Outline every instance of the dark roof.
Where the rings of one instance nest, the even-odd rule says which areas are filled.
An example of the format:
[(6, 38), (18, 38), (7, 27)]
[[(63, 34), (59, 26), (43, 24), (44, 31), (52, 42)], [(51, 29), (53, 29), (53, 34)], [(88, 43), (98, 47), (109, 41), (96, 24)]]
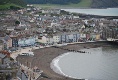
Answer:
[(7, 55), (7, 57), (10, 57), (10, 53), (8, 51), (4, 50), (2, 51), (0, 51), (0, 53), (4, 54), (2, 55)]
[(4, 38), (5, 41), (7, 41), (11, 39), (7, 34)]
[(0, 58), (4, 58), (6, 55), (1, 53), (0, 54)]
[(0, 44), (4, 43), (3, 42), (3, 40), (0, 40)]

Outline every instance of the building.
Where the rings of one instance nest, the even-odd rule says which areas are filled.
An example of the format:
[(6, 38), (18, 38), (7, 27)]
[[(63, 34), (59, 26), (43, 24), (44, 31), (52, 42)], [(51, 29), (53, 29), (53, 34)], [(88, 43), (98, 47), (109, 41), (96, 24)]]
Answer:
[(36, 38), (34, 37), (28, 37), (24, 38), (18, 39), (18, 46), (31, 46), (35, 44), (36, 42)]
[(0, 65), (3, 64), (4, 64), (4, 58), (7, 56), (1, 53), (0, 54)]
[(11, 37), (12, 41), (12, 47), (18, 47), (18, 37)]
[(60, 36), (56, 35), (53, 36), (54, 43), (59, 43), (60, 41)]
[(10, 48), (11, 46), (12, 48), (12, 40), (9, 35), (6, 35), (3, 40), (4, 42), (4, 48), (5, 50)]
[(52, 14), (50, 13), (55, 14), (60, 14), (60, 9), (44, 9), (43, 8), (42, 13), (45, 13)]
[(38, 41), (38, 42), (43, 43), (46, 45), (50, 45), (54, 43), (53, 37), (47, 36), (42, 36)]
[(3, 50), (4, 46), (4, 44), (2, 40), (0, 40), (0, 51)]
[(63, 34), (60, 35), (60, 41), (61, 43), (65, 43), (78, 42), (80, 38), (80, 34), (75, 32), (71, 33), (67, 33)]

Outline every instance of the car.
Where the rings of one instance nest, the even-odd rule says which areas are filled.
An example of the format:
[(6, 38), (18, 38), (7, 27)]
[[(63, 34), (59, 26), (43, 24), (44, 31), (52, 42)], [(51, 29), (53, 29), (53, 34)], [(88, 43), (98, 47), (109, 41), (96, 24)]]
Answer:
[(22, 53), (18, 55), (25, 56), (34, 56), (34, 53), (32, 52), (25, 52), (27, 53)]
[(26, 53), (30, 56), (34, 56), (34, 54), (35, 53), (31, 52)]
[(24, 56), (27, 56), (27, 53), (22, 53), (18, 55)]

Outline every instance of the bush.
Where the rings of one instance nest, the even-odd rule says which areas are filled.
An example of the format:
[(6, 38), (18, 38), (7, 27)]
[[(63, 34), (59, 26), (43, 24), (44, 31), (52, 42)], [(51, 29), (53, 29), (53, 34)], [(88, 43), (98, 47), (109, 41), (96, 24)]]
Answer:
[(15, 24), (18, 25), (21, 23), (19, 21), (15, 21)]

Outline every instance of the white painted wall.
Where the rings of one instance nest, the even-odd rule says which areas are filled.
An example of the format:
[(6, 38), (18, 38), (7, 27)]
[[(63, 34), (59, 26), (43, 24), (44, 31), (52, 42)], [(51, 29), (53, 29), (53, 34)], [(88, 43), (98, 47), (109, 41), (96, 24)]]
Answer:
[(60, 42), (60, 36), (53, 36), (54, 43), (56, 43)]

